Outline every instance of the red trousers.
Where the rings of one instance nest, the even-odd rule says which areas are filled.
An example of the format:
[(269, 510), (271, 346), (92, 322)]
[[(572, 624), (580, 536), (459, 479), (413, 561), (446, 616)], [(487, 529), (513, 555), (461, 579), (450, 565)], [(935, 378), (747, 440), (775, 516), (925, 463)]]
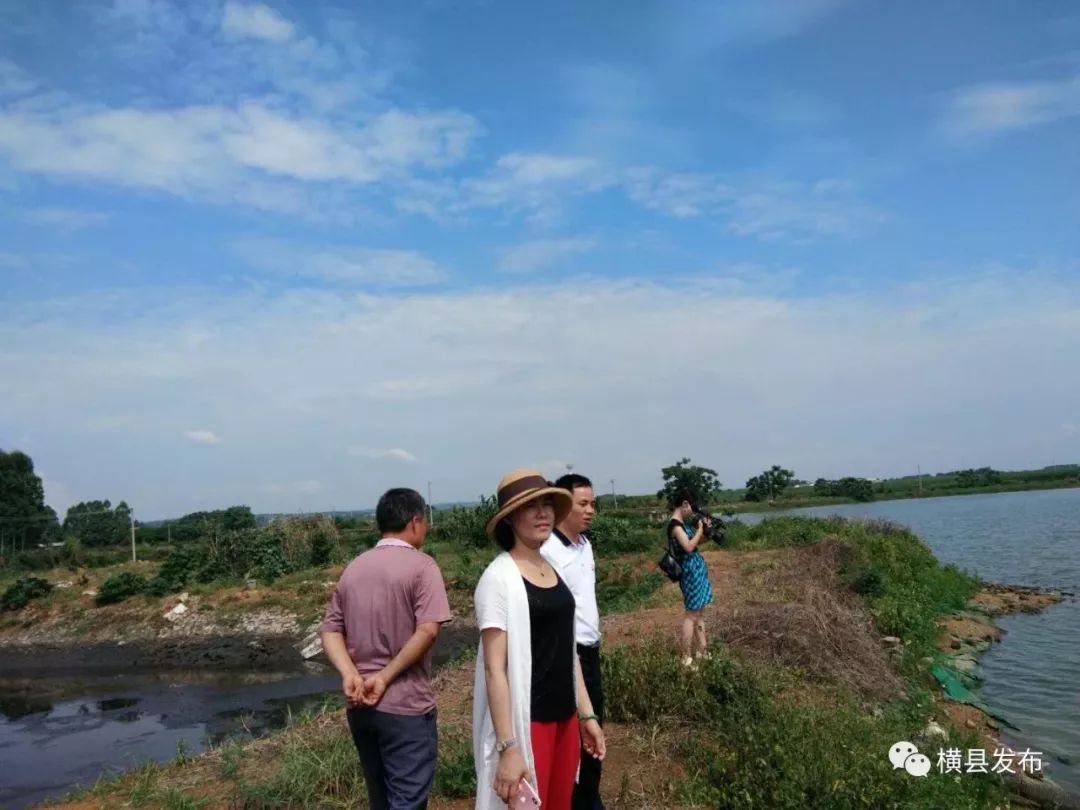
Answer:
[(536, 775), (537, 788), (542, 804), (542, 810), (570, 810), (571, 802), (580, 755), (581, 746), (578, 720), (576, 714), (561, 722), (532, 722), (530, 732)]

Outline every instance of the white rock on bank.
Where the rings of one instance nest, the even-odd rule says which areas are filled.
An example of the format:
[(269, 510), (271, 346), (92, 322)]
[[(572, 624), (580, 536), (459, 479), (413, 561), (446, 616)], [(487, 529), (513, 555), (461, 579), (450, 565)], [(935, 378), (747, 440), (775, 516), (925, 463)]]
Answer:
[(934, 738), (947, 739), (948, 735), (947, 731), (935, 721), (931, 720), (923, 730), (920, 736), (925, 739), (930, 739)]
[(188, 611), (187, 605), (181, 602), (165, 613), (164, 618), (169, 621), (175, 621), (185, 613)]

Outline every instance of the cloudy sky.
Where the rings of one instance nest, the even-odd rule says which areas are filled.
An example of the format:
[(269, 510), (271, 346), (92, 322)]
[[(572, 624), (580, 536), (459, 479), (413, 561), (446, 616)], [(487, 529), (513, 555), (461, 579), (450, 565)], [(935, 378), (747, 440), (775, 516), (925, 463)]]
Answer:
[(776, 462), (804, 477), (901, 474), (976, 466), (1029, 467), (1080, 459), (1080, 7), (1046, 0), (887, 3), (834, 0), (507, 2), (240, 2), (236, 0), (0, 1), (0, 446), (30, 452), (58, 511), (83, 498), (127, 499), (144, 520), (243, 502), (262, 512), (367, 507), (390, 485), (431, 486), (436, 501), (472, 499), (522, 464), (556, 475), (568, 465), (622, 492), (656, 491), (661, 467), (687, 454), (733, 486)]

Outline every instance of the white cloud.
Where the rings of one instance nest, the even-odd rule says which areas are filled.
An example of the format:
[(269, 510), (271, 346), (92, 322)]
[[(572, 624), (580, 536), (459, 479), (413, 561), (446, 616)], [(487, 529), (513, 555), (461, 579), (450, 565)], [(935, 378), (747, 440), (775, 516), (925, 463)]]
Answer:
[(228, 37), (238, 39), (250, 38), (275, 43), (282, 43), (291, 40), (295, 34), (294, 26), (277, 12), (269, 7), (259, 3), (242, 3), (229, 0), (225, 3), (222, 21), (222, 32)]
[[(805, 477), (889, 473), (920, 464), (926, 469), (1023, 466), (1052, 455), (1063, 434), (1044, 427), (1076, 422), (1069, 406), (1080, 394), (1076, 375), (1061, 374), (1080, 352), (1080, 276), (1010, 269), (974, 274), (939, 271), (925, 283), (875, 292), (784, 296), (768, 289), (665, 278), (664, 283), (585, 281), (401, 296), (298, 290), (280, 294), (185, 290), (80, 295), (63, 301), (0, 303), (0, 378), (11, 381), (20, 396), (0, 398), (0, 423), (24, 426), (38, 437), (30, 449), (77, 498), (101, 491), (120, 493), (145, 515), (181, 513), (212, 504), (249, 503), (259, 511), (276, 511), (288, 502), (263, 490), (258, 472), (288, 464), (290, 480), (323, 482), (309, 507), (369, 506), (387, 486), (440, 481), (440, 499), (455, 500), (490, 491), (509, 468), (546, 459), (572, 459), (576, 470), (600, 480), (616, 477), (622, 492), (656, 491), (659, 468), (684, 454), (718, 469), (724, 482), (737, 483), (777, 462)], [(146, 461), (159, 453), (173, 453), (178, 467), (201, 462), (197, 446), (176, 448), (169, 438), (189, 430), (192, 411), (213, 413), (215, 434), (229, 437), (215, 451), (215, 465), (180, 490), (169, 472)], [(80, 426), (85, 414), (153, 414), (124, 428), (133, 451), (89, 472), (82, 461), (101, 436)], [(424, 447), (421, 460), (373, 476), (347, 449), (384, 453)], [(685, 312), (690, 294), (698, 317), (672, 319), (672, 312)], [(672, 424), (686, 442), (673, 448)], [(792, 364), (792, 351), (814, 362)], [(553, 318), (575, 328), (555, 330)]]
[(659, 211), (678, 218), (698, 217), (716, 211), (719, 206), (733, 197), (732, 190), (716, 179), (707, 175), (682, 173), (666, 174), (652, 168), (637, 168), (626, 171), (624, 182), (626, 192), (630, 198), (647, 209)]
[(371, 283), (398, 286), (417, 286), (438, 283), (447, 277), (446, 271), (437, 263), (414, 250), (380, 249), (352, 246), (330, 245), (306, 245), (271, 239), (248, 239), (234, 241), (230, 246), (235, 253), (252, 266), (283, 275), (318, 278), (334, 282)]
[(213, 445), (220, 444), (221, 440), (215, 433), (207, 430), (189, 430), (184, 433), (185, 438), (197, 444)]
[(1074, 424), (1070, 423), (1063, 423), (1062, 428), (1063, 432), (1068, 435), (1073, 436), (1080, 434), (1080, 427)]
[(829, 180), (822, 180), (810, 185), (790, 182), (773, 182), (738, 191), (731, 202), (729, 212), (731, 230), (737, 234), (768, 240), (804, 241), (817, 237), (859, 237), (879, 227), (886, 219), (883, 212), (857, 199), (845, 185)]
[(512, 273), (526, 273), (541, 269), (573, 256), (593, 250), (597, 246), (593, 240), (578, 238), (564, 238), (562, 239), (548, 239), (528, 241), (505, 249), (501, 252), (498, 265), (501, 270)]
[(586, 157), (536, 153), (509, 153), (498, 158), (492, 168), (483, 174), (458, 181), (439, 182), (422, 180), (411, 183), (406, 192), (398, 196), (396, 203), (400, 210), (423, 215), (439, 220), (460, 218), (472, 210), (496, 208), (506, 212), (524, 213), (534, 220), (552, 219), (570, 197), (600, 191), (613, 185), (616, 177), (614, 172), (600, 161)]
[(1022, 129), (1080, 115), (1080, 75), (1059, 79), (983, 83), (959, 89), (954, 95), (942, 124), (945, 132), (956, 137), (975, 136)]
[(64, 230), (77, 230), (101, 224), (109, 220), (112, 215), (108, 212), (58, 207), (24, 208), (19, 217), (24, 221), (35, 225), (58, 228)]
[(20, 67), (15, 63), (0, 56), (0, 100), (30, 94), (38, 89), (38, 84)]
[(418, 461), (417, 457), (408, 451), (400, 448), (383, 449), (360, 447), (352, 447), (347, 451), (350, 456), (361, 457), (378, 460), (394, 460), (409, 463), (414, 463)]
[(185, 197), (208, 197), (275, 209), (274, 201), (266, 202), (265, 185), (285, 181), (295, 184), (321, 183), (366, 184), (406, 175), (418, 166), (443, 166), (459, 160), (477, 129), (471, 117), (457, 112), (410, 113), (390, 110), (359, 126), (283, 113), (255, 103), (243, 103), (235, 109), (219, 106), (196, 106), (167, 110), (89, 108), (63, 103), (47, 107), (0, 112), (0, 155), (22, 172), (105, 182), (118, 185), (154, 189)]

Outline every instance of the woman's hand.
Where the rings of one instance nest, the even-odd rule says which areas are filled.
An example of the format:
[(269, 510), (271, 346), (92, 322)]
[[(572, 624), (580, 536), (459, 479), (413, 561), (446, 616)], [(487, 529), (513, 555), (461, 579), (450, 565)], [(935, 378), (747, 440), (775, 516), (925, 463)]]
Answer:
[(598, 760), (603, 760), (606, 754), (606, 746), (604, 733), (602, 728), (596, 719), (590, 719), (581, 726), (582, 742), (586, 752)]
[(530, 779), (530, 775), (522, 755), (515, 745), (503, 751), (500, 755), (494, 786), (495, 791), (503, 801), (509, 803), (511, 797), (517, 788), (519, 781), (523, 778)]

